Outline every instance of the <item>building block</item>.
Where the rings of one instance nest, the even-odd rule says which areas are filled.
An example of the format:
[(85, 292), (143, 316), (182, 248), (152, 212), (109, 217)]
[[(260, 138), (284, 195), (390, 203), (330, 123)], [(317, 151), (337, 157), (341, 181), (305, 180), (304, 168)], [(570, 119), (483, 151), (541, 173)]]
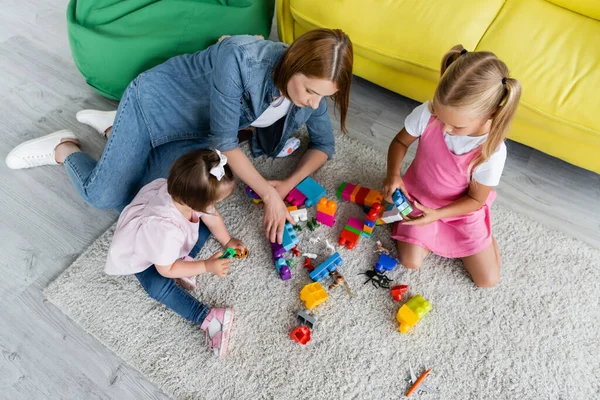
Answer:
[(317, 211), (316, 218), (317, 222), (328, 226), (331, 227), (335, 224), (335, 217), (324, 213), (319, 211)]
[(357, 185), (354, 189), (350, 195), (350, 201), (354, 203), (356, 203), (356, 197), (359, 192), (362, 188), (362, 187)]
[(346, 201), (350, 201), (350, 196), (351, 194), (354, 190), (356, 186), (356, 185), (349, 183), (343, 183), (344, 187), (342, 191), (341, 198)]
[(285, 259), (281, 258), (277, 258), (275, 264), (277, 271), (280, 276), (282, 280), (287, 280), (291, 279), (291, 273), (288, 265), (287, 264)]
[(296, 206), (288, 206), (287, 208), (288, 212), (291, 212), (295, 210), (298, 210), (298, 207)]
[(320, 199), (326, 195), (326, 189), (319, 184), (313, 179), (311, 177), (307, 177), (301, 182), (296, 187), (297, 190), (303, 194), (306, 198), (306, 206), (310, 207), (316, 204)]
[(342, 193), (345, 188), (347, 184), (346, 182), (342, 182), (342, 183), (338, 188), (336, 192), (336, 197), (341, 199), (342, 197)]
[(354, 202), (358, 204), (364, 204), (366, 198), (370, 192), (371, 190), (367, 188), (363, 187), (360, 187), (360, 189), (356, 195), (355, 197), (355, 201)]
[(319, 282), (315, 282), (310, 284), (306, 284), (300, 292), (300, 299), (304, 302), (306, 309), (310, 310), (323, 303), (327, 300), (328, 294), (323, 287)]
[(348, 231), (360, 236), (363, 233), (362, 228), (359, 230), (355, 228), (348, 225), (345, 225), (344, 230)]
[(398, 330), (402, 333), (406, 333), (426, 314), (432, 309), (431, 304), (420, 295), (416, 295), (410, 299), (403, 305), (400, 308), (397, 313), (396, 318), (400, 325)]
[(288, 222), (286, 222), (284, 228), (282, 243), (283, 248), (287, 251), (291, 250), (293, 247), (297, 245), (299, 241), (297, 237), (296, 233), (293, 227), (293, 225)]
[(374, 227), (369, 227), (365, 225), (365, 226), (363, 229), (362, 236), (368, 238), (369, 238), (373, 235), (372, 234)]
[(364, 225), (363, 221), (359, 219), (352, 217), (350, 217), (347, 222), (346, 225), (361, 231)]
[(402, 192), (398, 189), (396, 189), (394, 193), (392, 195), (392, 199), (397, 208), (402, 215), (406, 216), (410, 214), (413, 210), (408, 201)]
[(398, 286), (394, 286), (391, 288), (391, 292), (392, 298), (396, 301), (401, 301), (402, 299), (402, 294), (406, 292), (408, 289), (408, 285), (396, 285)]
[(248, 186), (246, 186), (245, 190), (249, 198), (250, 198), (254, 200), (260, 200), (262, 201), (259, 195), (255, 192)]
[(344, 229), (340, 234), (338, 242), (338, 244), (344, 246), (348, 249), (353, 249), (356, 245), (360, 237), (361, 232), (358, 234), (350, 231), (346, 229)]
[(394, 204), (388, 204), (386, 208), (378, 221), (378, 224), (386, 224), (391, 223), (402, 220), (402, 216)]
[(236, 254), (236, 250), (232, 248), (227, 248), (223, 254), (218, 258), (221, 259), (229, 259), (234, 258)]
[(343, 264), (343, 261), (341, 257), (338, 252), (336, 252), (333, 254), (311, 272), (309, 276), (313, 281), (317, 282), (329, 276), (331, 272), (335, 271), (338, 266)]
[(385, 254), (381, 254), (375, 266), (375, 270), (379, 273), (383, 273), (385, 271), (392, 271), (397, 265), (397, 260)]
[(305, 345), (310, 341), (311, 337), (311, 333), (310, 329), (306, 326), (302, 326), (293, 330), (290, 334), (290, 338), (296, 342)]
[(304, 204), (306, 200), (306, 196), (296, 188), (293, 188), (288, 194), (285, 199), (287, 202), (295, 206), (300, 206)]
[[(376, 202), (372, 204), (372, 205), (369, 209), (365, 218), (367, 222), (368, 221), (374, 223), (378, 218), (381, 212), (381, 203)], [(369, 226), (373, 226), (375, 225), (371, 225)]]
[(317, 205), (317, 211), (319, 211), (327, 215), (329, 215), (335, 217), (335, 216), (337, 209), (337, 205), (335, 201), (333, 200), (328, 200), (328, 199), (324, 197), (319, 200), (319, 202)]
[(283, 257), (286, 251), (283, 247), (283, 246), (276, 242), (275, 243), (271, 243), (271, 247), (274, 260), (275, 259)]
[(290, 211), (290, 213), (296, 224), (300, 221), (307, 221), (308, 217), (307, 210), (306, 208), (301, 208), (303, 209), (298, 209)]
[(364, 204), (365, 205), (367, 206), (371, 206), (375, 203), (380, 203), (380, 205), (383, 201), (383, 196), (379, 191), (375, 190), (371, 190), (365, 199)]
[(307, 326), (311, 330), (315, 328), (317, 321), (317, 317), (312, 315), (307, 311), (309, 310), (303, 310), (298, 312), (297, 317), (301, 325)]

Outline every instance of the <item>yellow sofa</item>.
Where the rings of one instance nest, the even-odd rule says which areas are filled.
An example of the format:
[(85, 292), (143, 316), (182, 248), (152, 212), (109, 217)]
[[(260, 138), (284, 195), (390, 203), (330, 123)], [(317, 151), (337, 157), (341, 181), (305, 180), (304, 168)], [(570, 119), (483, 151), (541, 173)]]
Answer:
[(444, 53), (456, 44), (463, 44), (468, 50), (491, 50), (510, 67), (512, 76), (520, 80), (524, 89), (521, 103), (509, 138), (600, 174), (600, 44), (600, 0), (289, 0), (277, 0), (278, 31), (281, 40), (289, 43), (307, 30), (322, 27), (343, 29), (353, 41), (355, 53), (354, 73), (359, 76), (415, 100), (424, 101), (431, 98), (439, 77), (439, 64)]

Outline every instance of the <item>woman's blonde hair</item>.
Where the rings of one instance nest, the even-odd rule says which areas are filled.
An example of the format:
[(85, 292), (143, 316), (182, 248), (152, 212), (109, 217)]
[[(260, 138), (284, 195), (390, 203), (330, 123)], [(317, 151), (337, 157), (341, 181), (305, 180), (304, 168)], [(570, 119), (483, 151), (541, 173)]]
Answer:
[(521, 94), (521, 85), (518, 80), (509, 77), (509, 71), (505, 63), (498, 59), (494, 53), (485, 51), (469, 52), (461, 45), (457, 45), (444, 55), (441, 65), (441, 78), (434, 95), (434, 103), (465, 110), (492, 120), (488, 138), (482, 146), (481, 152), (473, 161), (469, 167), (469, 179), (473, 170), (491, 157), (507, 137), (512, 119), (518, 106)]

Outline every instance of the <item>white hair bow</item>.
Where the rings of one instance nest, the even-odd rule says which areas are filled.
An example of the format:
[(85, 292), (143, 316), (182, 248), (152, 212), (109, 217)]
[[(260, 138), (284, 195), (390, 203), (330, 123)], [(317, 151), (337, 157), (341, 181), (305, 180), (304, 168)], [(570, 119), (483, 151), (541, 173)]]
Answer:
[(215, 149), (214, 150), (217, 154), (218, 155), (220, 160), (218, 165), (214, 167), (210, 170), (210, 174), (216, 177), (216, 178), (219, 182), (225, 174), (224, 166), (227, 164), (227, 157), (220, 152), (219, 150)]

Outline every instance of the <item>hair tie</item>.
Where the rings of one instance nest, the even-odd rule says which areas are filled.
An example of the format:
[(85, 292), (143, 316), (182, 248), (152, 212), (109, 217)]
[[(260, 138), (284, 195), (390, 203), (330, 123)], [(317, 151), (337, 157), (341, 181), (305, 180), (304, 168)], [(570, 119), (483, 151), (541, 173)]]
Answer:
[(507, 77), (503, 77), (502, 80), (502, 84), (505, 85), (506, 85), (507, 79)]
[(219, 164), (211, 169), (210, 172), (211, 175), (215, 176), (218, 181), (220, 181), (225, 174), (224, 166), (227, 164), (227, 157), (220, 152), (219, 150), (215, 149), (214, 150), (217, 154), (219, 157)]
[(463, 55), (469, 52), (468, 51), (467, 49), (463, 49), (462, 51), (461, 49), (460, 55)]

